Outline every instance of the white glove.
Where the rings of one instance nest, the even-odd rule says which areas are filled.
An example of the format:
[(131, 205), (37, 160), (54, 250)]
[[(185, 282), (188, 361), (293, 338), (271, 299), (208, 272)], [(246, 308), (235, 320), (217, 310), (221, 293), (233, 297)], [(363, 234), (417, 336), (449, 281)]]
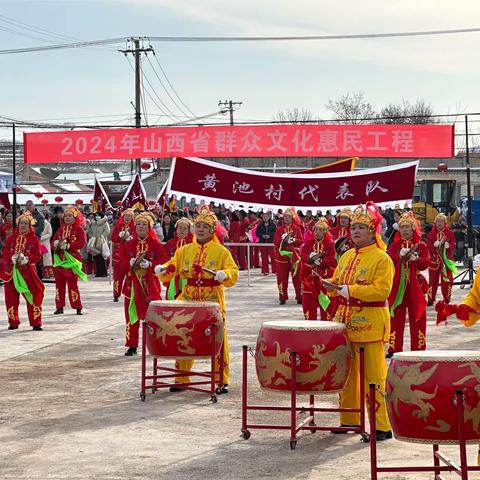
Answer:
[(289, 237), (289, 239), (287, 241), (288, 244), (293, 244), (295, 242), (295, 238), (291, 237)]
[(141, 261), (139, 265), (141, 269), (146, 269), (150, 267), (152, 265), (151, 262), (145, 259)]
[(412, 253), (409, 258), (408, 260), (412, 262), (414, 262), (418, 260), (418, 258), (419, 258), (417, 253)]
[(319, 259), (317, 259), (314, 261), (315, 265), (319, 266), (321, 263), (321, 259), (317, 258)]
[(347, 299), (348, 301), (350, 294), (349, 296), (348, 286), (346, 285), (342, 285), (340, 289), (338, 290), (338, 294)]
[(440, 246), (440, 241), (436, 240), (434, 243), (434, 247), (437, 248)]
[(124, 229), (123, 232), (122, 230), (119, 234), (119, 237), (123, 239), (124, 238), (126, 237), (127, 233)]
[(17, 262), (18, 254), (14, 254), (11, 258), (12, 263), (15, 264)]
[(128, 233), (126, 233), (124, 240), (126, 241), (130, 241), (132, 238), (132, 236)]
[(135, 258), (131, 258), (130, 261), (130, 267), (134, 267), (133, 266), (136, 260)]
[(61, 249), (63, 250), (67, 250), (68, 249), (70, 245), (67, 243), (63, 243), (65, 244), (61, 245)]
[(24, 256), (22, 256), (24, 257), (20, 259), (20, 265), (27, 265), (28, 263), (28, 257)]
[(316, 254), (317, 256), (317, 253), (313, 251), (312, 251), (309, 256), (309, 258), (313, 258)]
[(450, 248), (449, 247), (449, 243), (448, 242), (444, 242), (446, 243), (444, 244), (446, 249)]
[(214, 279), (215, 280), (219, 282), (223, 282), (227, 278), (227, 274), (224, 271), (220, 270), (216, 272)]
[(167, 267), (164, 266), (160, 264), (159, 264), (154, 267), (154, 272), (156, 275), (160, 275), (167, 270)]
[(58, 238), (57, 240), (55, 240), (53, 244), (54, 248), (56, 248), (58, 246), (59, 242)]
[(288, 235), (287, 233), (283, 233), (281, 238), (282, 238), (283, 241)]
[(401, 248), (400, 252), (400, 256), (403, 257), (411, 250), (407, 248)]
[(398, 223), (395, 222), (392, 226), (395, 230), (398, 230), (399, 226)]

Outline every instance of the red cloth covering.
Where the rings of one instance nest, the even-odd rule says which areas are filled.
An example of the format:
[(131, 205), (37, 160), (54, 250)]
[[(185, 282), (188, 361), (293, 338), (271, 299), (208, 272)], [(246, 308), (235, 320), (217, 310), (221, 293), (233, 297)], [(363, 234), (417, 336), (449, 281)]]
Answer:
[(80, 250), (85, 246), (87, 241), (85, 232), (80, 224), (76, 222), (70, 225), (67, 225), (62, 221), (61, 227), (56, 231), (51, 240), (52, 252), (55, 250), (54, 243), (57, 240), (61, 240), (65, 239), (69, 245), (69, 249), (65, 250), (78, 260), (82, 261)]
[(446, 323), (449, 316), (455, 314), (459, 320), (464, 321), (468, 321), (470, 313), (475, 313), (475, 310), (467, 305), (463, 304), (448, 304), (444, 301), (440, 301), (435, 305), (435, 309), (437, 313), (437, 317), (436, 324), (438, 325), (444, 322)]
[(387, 252), (393, 261), (395, 268), (395, 272), (392, 289), (388, 299), (389, 306), (393, 306), (400, 284), (402, 259), (400, 252), (402, 248), (412, 249), (414, 245), (418, 245), (416, 252), (418, 255), (418, 261), (407, 261), (404, 265), (407, 270), (405, 289), (410, 291), (410, 296), (415, 316), (418, 320), (427, 307), (423, 283), (424, 279), (420, 272), (428, 268), (430, 263), (429, 258), (428, 249), (425, 243), (412, 240), (403, 240), (400, 238), (391, 243)]

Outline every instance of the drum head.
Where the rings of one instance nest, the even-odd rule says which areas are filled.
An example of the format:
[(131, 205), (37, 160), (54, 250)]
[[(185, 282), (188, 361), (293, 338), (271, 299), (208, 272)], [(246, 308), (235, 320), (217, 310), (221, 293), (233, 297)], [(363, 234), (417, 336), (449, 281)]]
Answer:
[(440, 362), (469, 361), (480, 361), (480, 351), (456, 350), (440, 350), (436, 351), (432, 350), (425, 350), (423, 351), (412, 351), (395, 353), (392, 359), (410, 361), (436, 361)]
[(289, 330), (320, 330), (324, 331), (329, 330), (334, 330), (341, 331), (345, 330), (345, 326), (343, 323), (328, 321), (306, 320), (277, 320), (273, 321), (267, 321), (262, 324), (262, 328), (268, 329)]
[(210, 308), (214, 307), (218, 308), (219, 304), (215, 302), (192, 301), (178, 300), (156, 300), (150, 302), (149, 305), (162, 307), (167, 308), (180, 308), (191, 307), (200, 308), (198, 307)]

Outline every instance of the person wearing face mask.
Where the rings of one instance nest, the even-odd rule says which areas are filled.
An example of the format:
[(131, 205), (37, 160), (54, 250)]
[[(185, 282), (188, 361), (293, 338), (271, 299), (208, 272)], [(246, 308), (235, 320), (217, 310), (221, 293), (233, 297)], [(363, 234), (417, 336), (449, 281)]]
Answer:
[[(226, 320), (226, 310), (224, 289), (234, 286), (237, 282), (239, 270), (229, 250), (220, 243), (219, 239), (225, 235), (225, 229), (208, 207), (204, 206), (199, 211), (194, 222), (194, 229), (195, 237), (192, 243), (180, 247), (175, 253), (174, 257), (164, 265), (157, 266), (155, 272), (160, 278), (162, 282), (168, 282), (177, 275), (186, 281), (185, 286), (177, 299), (191, 301), (212, 301), (218, 303), (224, 319), (224, 366), (221, 393), (227, 393), (230, 379), (228, 340)], [(191, 371), (194, 360), (177, 360), (175, 368), (184, 371)], [(190, 377), (178, 377), (175, 381), (177, 385), (170, 388), (171, 392), (181, 391), (181, 384), (190, 382)]]
[[(177, 250), (184, 245), (192, 243), (193, 239), (193, 235), (191, 231), (192, 223), (186, 218), (180, 218), (176, 223), (174, 237), (166, 243), (165, 247), (167, 252), (168, 258), (171, 259)], [(167, 292), (167, 299), (172, 300), (176, 298), (181, 292), (185, 284), (185, 280), (181, 279), (179, 275), (172, 278), (166, 285), (168, 289)]]
[(421, 233), (419, 224), (412, 212), (407, 212), (398, 219), (398, 230), (393, 241), (388, 248), (388, 252), (395, 266), (395, 273), (393, 287), (388, 300), (391, 316), (391, 330), (387, 358), (392, 357), (395, 352), (402, 352), (407, 310), (409, 318), (410, 339), (411, 351), (426, 350), (426, 329), (427, 321), (426, 310), (427, 304), (424, 292), (422, 288), (426, 281), (420, 272), (428, 268), (430, 261), (427, 247), (421, 240)]
[(143, 212), (136, 215), (134, 220), (135, 232), (131, 239), (121, 246), (120, 254), (121, 268), (128, 273), (125, 279), (122, 292), (124, 296), (124, 309), (126, 325), (125, 334), (125, 345), (127, 349), (124, 356), (132, 356), (137, 354), (140, 321), (145, 319), (148, 307), (150, 301), (161, 299), (161, 288), (160, 283), (153, 270), (156, 266), (167, 261), (167, 256), (164, 246), (158, 241), (154, 229), (154, 216), (149, 212)]
[(20, 323), (18, 306), (21, 294), (26, 300), (29, 323), (33, 330), (42, 331), (42, 306), (44, 295), (44, 286), (37, 273), (35, 264), (41, 259), (41, 245), (33, 228), (35, 221), (32, 215), (28, 212), (17, 217), (17, 227), (11, 235), (7, 238), (2, 256), (2, 265), (0, 278), (4, 281), (5, 304), (9, 326), (8, 330), (17, 330)]
[(88, 230), (89, 246), (89, 250), (94, 259), (95, 265), (95, 277), (108, 277), (105, 258), (103, 257), (104, 243), (106, 243), (110, 233), (110, 229), (107, 218), (101, 211), (94, 214), (94, 218)]
[(427, 244), (430, 251), (431, 265), (429, 269), (429, 278), (428, 305), (430, 306), (435, 303), (438, 286), (440, 284), (444, 303), (449, 303), (453, 284), (453, 276), (457, 272), (454, 260), (455, 246), (455, 237), (453, 233), (449, 228), (447, 224), (447, 217), (443, 214), (438, 214), (435, 219), (434, 226), (427, 236)]
[(122, 212), (120, 219), (113, 229), (112, 232), (111, 238), (113, 246), (113, 253), (112, 257), (113, 265), (113, 301), (118, 302), (121, 295), (123, 284), (127, 271), (122, 268), (120, 253), (122, 245), (130, 241), (135, 234), (134, 213), (133, 209), (127, 209)]
[[(361, 205), (354, 211), (351, 220), (351, 237), (354, 247), (341, 256), (332, 278), (324, 283), (328, 294), (338, 299), (339, 303), (334, 320), (345, 324), (348, 338), (351, 344), (354, 356), (347, 381), (340, 395), (340, 408), (358, 408), (360, 403), (360, 348), (364, 348), (365, 370), (365, 388), (366, 404), (374, 400), (378, 406), (376, 410), (376, 441), (391, 439), (392, 434), (385, 403), (385, 390), (387, 370), (384, 349), (384, 345), (390, 338), (390, 316), (387, 304), (387, 300), (392, 288), (394, 273), (393, 262), (386, 252), (386, 246), (381, 237), (381, 217), (374, 202), (367, 202), (365, 206)], [(341, 412), (340, 417), (341, 426), (359, 426), (361, 414)], [(372, 383), (377, 386), (375, 399), (370, 399), (368, 386)], [(332, 433), (343, 433), (343, 431), (332, 430)]]
[(82, 214), (76, 207), (69, 206), (65, 208), (60, 227), (52, 238), (52, 250), (54, 253), (54, 269), (56, 292), (55, 300), (56, 306), (55, 315), (64, 313), (66, 289), (68, 288), (69, 301), (72, 308), (76, 310), (77, 315), (82, 315), (83, 306), (81, 300), (80, 292), (78, 286), (78, 278), (87, 282), (87, 277), (82, 268), (81, 256), (80, 251), (86, 244), (86, 235), (83, 228), (85, 220)]

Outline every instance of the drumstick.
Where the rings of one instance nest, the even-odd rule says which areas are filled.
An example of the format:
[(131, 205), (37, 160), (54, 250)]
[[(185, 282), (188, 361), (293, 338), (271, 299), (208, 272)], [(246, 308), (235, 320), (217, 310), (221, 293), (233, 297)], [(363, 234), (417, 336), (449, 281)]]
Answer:
[(215, 276), (217, 272), (215, 270), (209, 269), (207, 268), (202, 266), (202, 270)]
[(320, 277), (320, 281), (324, 284), (328, 286), (332, 287), (337, 290), (341, 290), (342, 287), (328, 280), (321, 278)]

